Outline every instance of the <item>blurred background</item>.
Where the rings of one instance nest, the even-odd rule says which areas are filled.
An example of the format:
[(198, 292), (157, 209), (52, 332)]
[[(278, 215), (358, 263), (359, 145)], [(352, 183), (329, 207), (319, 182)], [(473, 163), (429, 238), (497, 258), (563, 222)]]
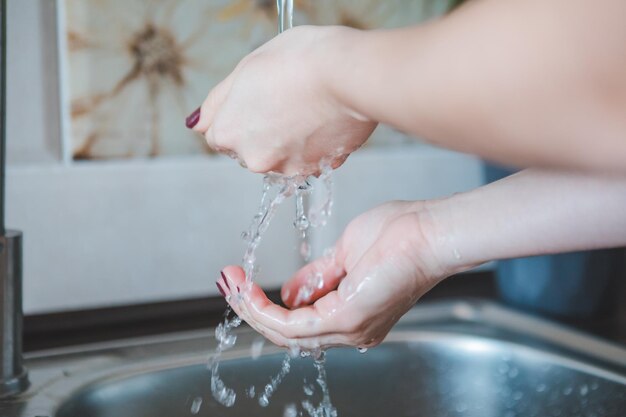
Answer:
[[(272, 0), (58, 0), (8, 0), (7, 225), (24, 231), (24, 305), (26, 316), (26, 348), (46, 347), (84, 340), (185, 328), (216, 322), (225, 307), (214, 284), (222, 266), (240, 262), (244, 248), (240, 235), (255, 214), (261, 194), (261, 177), (248, 172), (229, 159), (211, 153), (202, 139), (184, 128), (184, 118), (200, 104), (210, 89), (233, 69), (238, 60), (276, 34), (276, 5)], [(426, 297), (491, 297), (526, 310), (563, 319), (611, 338), (625, 337), (618, 322), (624, 314), (624, 251), (612, 251), (502, 262), (445, 282)], [(333, 244), (349, 220), (366, 210), (387, 200), (435, 198), (470, 189), (508, 174), (505, 168), (488, 167), (476, 158), (435, 148), (381, 125), (367, 146), (355, 153), (335, 175), (335, 201), (333, 217), (325, 229), (313, 231), (314, 254)], [(294, 24), (340, 24), (364, 29), (405, 26), (443, 15), (458, 2), (445, 0), (296, 0)], [(298, 237), (292, 225), (296, 205), (290, 200), (283, 205), (260, 246), (260, 283), (275, 297), (280, 284), (301, 265)]]

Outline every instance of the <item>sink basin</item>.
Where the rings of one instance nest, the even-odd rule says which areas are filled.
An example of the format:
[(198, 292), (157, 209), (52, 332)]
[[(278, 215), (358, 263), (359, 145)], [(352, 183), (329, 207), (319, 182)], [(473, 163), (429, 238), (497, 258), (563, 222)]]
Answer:
[[(511, 417), (550, 416), (623, 417), (626, 409), (626, 349), (593, 338), (552, 323), (528, 316), (485, 302), (448, 302), (419, 305), (403, 318), (383, 344), (362, 354), (354, 349), (334, 349), (328, 352), (326, 366), (331, 399), (340, 417), (408, 416)], [(0, 402), (0, 417), (129, 417), (288, 416), (295, 406), (306, 417), (301, 401), (308, 400), (317, 405), (321, 398), (312, 359), (299, 357), (291, 360), (291, 370), (264, 408), (246, 394), (250, 386), (255, 386), (257, 394), (280, 369), (286, 353), (268, 345), (257, 359), (252, 359), (250, 345), (258, 336), (246, 329), (239, 332), (237, 346), (225, 356), (220, 368), (222, 379), (238, 393), (234, 407), (225, 407), (215, 401), (210, 393), (210, 373), (206, 366), (207, 355), (215, 348), (209, 333), (191, 333), (159, 338), (147, 338), (115, 344), (41, 353), (28, 359), (33, 385), (32, 391), (13, 401)]]

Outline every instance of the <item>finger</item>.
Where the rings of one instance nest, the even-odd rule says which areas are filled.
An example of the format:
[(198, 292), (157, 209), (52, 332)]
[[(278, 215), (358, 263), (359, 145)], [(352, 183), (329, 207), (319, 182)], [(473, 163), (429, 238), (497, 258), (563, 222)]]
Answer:
[[(228, 76), (211, 90), (200, 107), (200, 113), (198, 122), (191, 129), (204, 135), (212, 124), (215, 117), (225, 100), (231, 88), (233, 79), (233, 73)], [(210, 147), (214, 145), (214, 143), (209, 143)]]
[(337, 291), (332, 291), (313, 305), (291, 310), (277, 305), (270, 301), (259, 286), (250, 282), (246, 282), (245, 275), (242, 269), (237, 266), (229, 266), (222, 271), (231, 282), (231, 290), (233, 286), (242, 290), (237, 296), (231, 296), (226, 298), (233, 309), (253, 327), (270, 331), (285, 339), (293, 339), (307, 337), (313, 337), (340, 331), (343, 319), (336, 320), (342, 309), (341, 303), (337, 299)]
[(345, 271), (343, 267), (337, 264), (335, 258), (324, 257), (316, 260), (308, 264), (302, 268), (288, 281), (283, 286), (281, 292), (281, 297), (283, 301), (288, 307), (293, 308), (305, 305), (311, 304), (323, 296), (334, 290), (345, 275)]
[[(275, 344), (279, 346), (289, 347), (291, 342), (276, 332), (261, 325), (250, 319), (244, 304), (238, 301), (234, 301), (242, 297), (243, 288), (239, 285), (237, 285), (235, 280), (228, 278), (231, 276), (238, 274), (239, 272), (243, 273), (244, 272), (235, 270), (229, 272), (229, 277), (222, 272), (220, 277), (216, 282), (217, 287), (230, 305), (234, 312), (254, 329)], [(233, 303), (229, 302), (234, 299)]]

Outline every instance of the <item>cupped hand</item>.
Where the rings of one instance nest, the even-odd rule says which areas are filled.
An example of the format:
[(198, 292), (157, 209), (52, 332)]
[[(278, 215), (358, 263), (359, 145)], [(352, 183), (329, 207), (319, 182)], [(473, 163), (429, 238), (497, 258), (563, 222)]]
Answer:
[(362, 145), (371, 134), (376, 124), (346, 107), (336, 99), (324, 76), (332, 69), (333, 63), (328, 46), (357, 31), (345, 28), (301, 26), (285, 32), (245, 57), (230, 75), (212, 90), (200, 108), (199, 120), (193, 119), (190, 124), (196, 123), (193, 129), (203, 134), (210, 146), (219, 151), (238, 158), (240, 162), (253, 172), (275, 172), (290, 175), (306, 175), (318, 173), (321, 161), (326, 161), (334, 168), (342, 164), (348, 155)]
[(421, 202), (390, 202), (369, 211), (352, 221), (336, 244), (334, 256), (321, 258), (303, 267), (283, 286), (281, 296), (288, 309), (272, 303), (258, 285), (246, 282), (243, 270), (235, 265), (223, 269), (223, 276), (218, 282), (234, 311), (251, 326), (278, 345), (290, 347), (297, 346), (303, 349), (312, 349), (340, 346), (370, 347), (379, 344), (399, 318), (426, 292), (447, 275), (444, 257), (436, 246), (440, 240), (435, 238), (433, 219), (427, 205)]

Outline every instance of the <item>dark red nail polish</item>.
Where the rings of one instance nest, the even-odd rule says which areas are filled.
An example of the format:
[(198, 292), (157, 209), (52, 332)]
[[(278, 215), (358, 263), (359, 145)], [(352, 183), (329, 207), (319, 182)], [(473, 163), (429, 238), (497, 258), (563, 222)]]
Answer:
[(216, 285), (218, 289), (223, 297), (226, 297), (226, 294), (222, 287), (219, 283), (220, 282), (216, 282)]
[(231, 289), (227, 279), (225, 275), (221, 270), (220, 272), (221, 276), (225, 284), (229, 290)]
[(201, 109), (199, 106), (197, 109), (186, 118), (186, 127), (190, 129), (197, 125), (200, 119), (200, 115)]

